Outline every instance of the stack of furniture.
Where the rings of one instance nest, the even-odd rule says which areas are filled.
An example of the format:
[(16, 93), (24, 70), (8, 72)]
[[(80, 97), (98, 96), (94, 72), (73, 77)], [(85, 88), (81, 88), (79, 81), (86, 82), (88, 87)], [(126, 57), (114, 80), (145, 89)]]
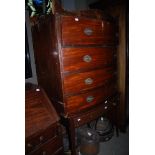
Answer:
[(61, 9), (55, 9), (54, 14), (41, 17), (32, 22), (32, 27), (33, 41), (38, 79), (39, 84), (44, 88), (55, 107), (69, 131), (72, 154), (76, 155), (75, 136), (75, 128), (79, 127), (103, 115), (109, 116), (110, 120), (117, 124), (117, 106), (119, 102), (119, 96), (117, 82), (117, 54), (116, 50), (118, 42), (116, 26), (114, 20), (106, 15), (101, 11), (94, 10), (92, 11), (68, 12)]
[(61, 127), (59, 123), (59, 118), (56, 112), (43, 89), (40, 88), (36, 86), (28, 84), (27, 86), (26, 84), (25, 105), (25, 121), (26, 125), (25, 132), (25, 136), (26, 140), (25, 145), (25, 154), (28, 155), (63, 155), (62, 131)]

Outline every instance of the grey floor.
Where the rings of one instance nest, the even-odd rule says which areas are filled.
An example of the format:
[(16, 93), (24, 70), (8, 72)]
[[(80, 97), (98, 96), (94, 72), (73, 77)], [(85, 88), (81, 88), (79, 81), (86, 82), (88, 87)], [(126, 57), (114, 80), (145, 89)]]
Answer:
[[(116, 134), (116, 130), (114, 133), (114, 135), (109, 141), (100, 143), (100, 151), (98, 155), (129, 155), (129, 129), (127, 128), (125, 133), (119, 132), (119, 136), (117, 138)], [(68, 154), (66, 151), (65, 155), (69, 155), (71, 154), (69, 150)], [(79, 152), (78, 155), (81, 155)]]
[(117, 137), (115, 132), (114, 136), (110, 140), (106, 142), (100, 143), (100, 153), (97, 155), (129, 155), (129, 130), (128, 127), (126, 133), (121, 133), (120, 131), (119, 136), (120, 137)]

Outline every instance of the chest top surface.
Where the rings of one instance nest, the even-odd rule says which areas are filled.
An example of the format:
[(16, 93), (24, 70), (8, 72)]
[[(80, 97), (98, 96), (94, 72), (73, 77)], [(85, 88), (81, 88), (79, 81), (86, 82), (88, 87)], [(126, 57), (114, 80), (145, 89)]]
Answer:
[(47, 128), (53, 124), (57, 122), (58, 122), (59, 118), (56, 112), (51, 103), (47, 97), (43, 89), (37, 86), (33, 86), (28, 85), (30, 86), (26, 86), (25, 99), (25, 118), (26, 126), (25, 131), (26, 129), (26, 134), (25, 136), (26, 138), (38, 132)]

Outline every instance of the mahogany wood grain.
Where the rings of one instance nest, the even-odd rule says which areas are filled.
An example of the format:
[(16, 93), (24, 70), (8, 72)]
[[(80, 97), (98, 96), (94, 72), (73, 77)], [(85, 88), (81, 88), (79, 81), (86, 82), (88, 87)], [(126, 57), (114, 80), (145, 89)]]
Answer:
[[(65, 94), (69, 94), (78, 93), (82, 91), (90, 89), (104, 85), (104, 84), (106, 81), (107, 80), (114, 77), (115, 73), (115, 71), (113, 67), (109, 67), (109, 68), (95, 70), (87, 72), (83, 72), (76, 74), (71, 74), (64, 76), (64, 90)], [(86, 81), (89, 79), (93, 80), (92, 81), (92, 83), (88, 84), (86, 84)]]
[[(80, 48), (73, 48), (69, 47), (71, 48), (62, 48), (62, 58), (63, 68), (64, 72), (78, 70), (88, 68), (98, 67), (102, 68), (106, 66), (110, 65), (114, 63), (115, 55), (116, 57), (116, 52), (115, 48), (111, 47), (100, 47), (96, 48), (92, 47)], [(90, 62), (88, 62), (84, 61), (84, 56), (90, 56), (91, 58)]]
[(27, 86), (26, 84), (25, 101), (25, 154), (28, 155), (34, 155), (38, 154), (42, 155), (43, 151), (50, 155), (50, 154), (54, 154), (55, 152), (61, 148), (63, 153), (62, 140), (62, 134), (59, 122), (60, 119), (51, 103), (43, 89), (40, 87), (29, 84)]
[[(57, 44), (57, 40), (56, 29), (55, 29), (57, 22), (56, 24), (55, 16), (51, 15), (53, 16), (48, 16), (40, 17), (36, 23), (36, 24), (32, 26), (33, 43), (35, 60), (36, 65), (37, 77), (39, 85), (43, 87), (47, 94), (50, 99), (50, 100), (54, 100), (63, 101), (63, 93), (61, 81), (60, 69), (60, 65), (59, 58), (54, 55), (54, 52), (58, 50)], [(53, 104), (56, 108), (57, 112), (59, 112), (63, 113), (64, 110), (63, 107), (53, 102)]]
[(100, 104), (98, 105), (97, 105), (92, 108), (88, 110), (87, 111), (87, 112), (80, 113), (75, 116), (72, 117), (75, 127), (80, 127), (82, 125), (86, 124), (86, 123), (94, 120), (95, 119), (96, 119), (104, 114), (105, 116), (106, 114), (107, 113), (109, 109), (105, 109), (105, 105), (104, 104)]
[[(37, 88), (33, 90), (27, 90), (25, 96), (25, 116), (26, 128), (26, 132), (25, 134), (26, 138), (31, 136), (32, 135), (36, 133), (40, 130), (48, 128), (51, 125), (59, 121), (59, 119), (58, 115), (57, 115), (55, 110), (52, 106), (51, 103), (47, 97), (44, 91), (40, 88)], [(39, 89), (39, 91), (35, 90), (38, 89)]]
[(62, 138), (58, 137), (55, 137), (48, 142), (44, 144), (30, 154), (33, 155), (57, 155), (59, 153), (60, 155), (64, 155), (63, 151), (63, 147), (59, 147), (62, 146), (61, 140), (60, 139)]
[[(62, 16), (61, 20), (62, 22), (62, 31), (61, 29), (62, 35), (62, 44), (63, 46), (72, 45), (100, 45), (104, 44), (107, 45), (111, 45), (115, 43), (115, 30), (114, 25), (109, 22), (110, 21), (106, 21), (95, 19), (83, 18), (78, 17), (77, 16), (78, 20), (74, 19), (77, 17), (67, 16)], [(92, 33), (91, 35), (87, 35), (83, 32), (86, 28), (91, 29)]]
[[(67, 96), (66, 106), (67, 112), (70, 113), (80, 112), (80, 111), (89, 107), (91, 107), (97, 104), (105, 103), (103, 101), (108, 97), (106, 96), (110, 96), (110, 95), (115, 93), (116, 91), (117, 93), (117, 89), (116, 80), (114, 81), (110, 80), (112, 81), (109, 81), (106, 85), (105, 83), (104, 87), (89, 91), (86, 93), (76, 95), (68, 97)], [(89, 101), (86, 100), (90, 97), (93, 97), (92, 101), (87, 102)]]

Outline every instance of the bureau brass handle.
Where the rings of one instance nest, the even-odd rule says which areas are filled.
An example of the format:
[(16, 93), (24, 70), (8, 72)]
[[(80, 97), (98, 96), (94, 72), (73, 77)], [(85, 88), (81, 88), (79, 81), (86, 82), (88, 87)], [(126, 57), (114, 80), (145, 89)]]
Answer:
[(88, 36), (92, 35), (93, 31), (91, 28), (85, 28), (84, 31), (84, 33)]
[(104, 109), (107, 109), (109, 107), (105, 106)]
[(76, 120), (79, 122), (82, 120), (79, 118)]
[(91, 62), (92, 60), (91, 56), (87, 55), (86, 54), (83, 58), (83, 61), (86, 62)]
[(93, 79), (92, 78), (89, 78), (85, 79), (85, 84), (88, 85), (89, 85), (93, 83)]
[(41, 142), (42, 142), (44, 138), (45, 137), (41, 136), (39, 137), (40, 141)]
[(87, 102), (89, 103), (93, 101), (94, 99), (94, 97), (92, 96), (88, 96), (86, 99)]

